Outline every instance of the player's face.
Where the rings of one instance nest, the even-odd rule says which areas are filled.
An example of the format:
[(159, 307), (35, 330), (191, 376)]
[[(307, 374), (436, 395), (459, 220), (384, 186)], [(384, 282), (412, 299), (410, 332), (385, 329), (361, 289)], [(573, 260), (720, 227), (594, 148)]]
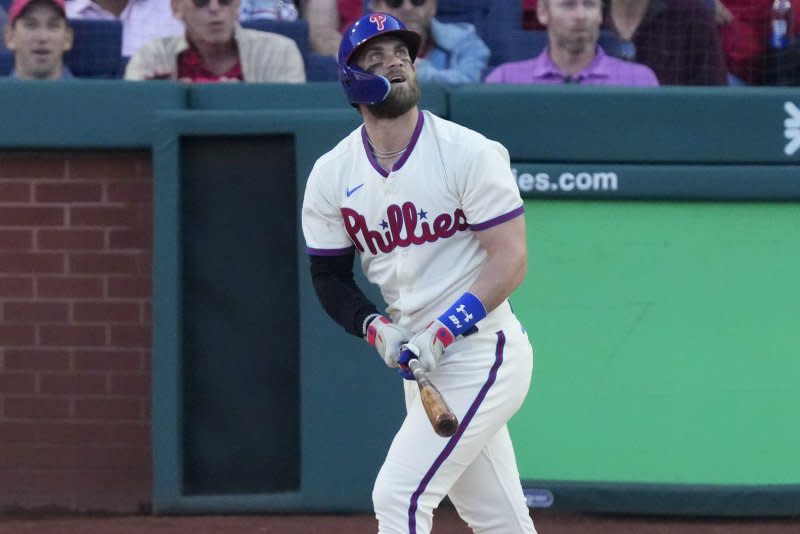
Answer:
[(375, 38), (367, 43), (356, 60), (356, 66), (367, 72), (387, 78), (391, 85), (390, 93), (386, 100), (378, 104), (369, 106), (370, 111), (379, 118), (394, 118), (402, 115), (413, 108), (418, 102), (420, 93), (415, 70), (406, 44), (400, 39), (390, 36)]
[(185, 25), (190, 41), (196, 44), (207, 45), (223, 45), (233, 41), (234, 29), (238, 19), (240, 0), (172, 0), (173, 12), (176, 18), (182, 21)]
[(23, 79), (56, 79), (62, 77), (63, 67), (63, 54), (72, 47), (72, 33), (63, 14), (49, 1), (31, 3), (7, 30), (6, 39), (7, 47), (15, 53), (15, 69), (18, 76)]
[(537, 6), (538, 17), (547, 28), (551, 47), (561, 48), (573, 54), (578, 54), (589, 51), (593, 51), (599, 37), (602, 14), (601, 0), (541, 0)]

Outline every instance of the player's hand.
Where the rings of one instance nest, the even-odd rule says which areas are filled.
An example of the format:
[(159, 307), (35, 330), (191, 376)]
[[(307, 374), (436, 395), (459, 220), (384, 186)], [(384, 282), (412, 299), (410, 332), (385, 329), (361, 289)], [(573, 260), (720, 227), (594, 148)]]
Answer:
[(366, 339), (376, 350), (389, 368), (394, 368), (398, 367), (398, 363), (397, 359), (400, 352), (402, 344), (408, 341), (412, 337), (412, 333), (407, 329), (400, 327), (393, 323), (387, 318), (382, 316), (378, 316), (372, 320), (367, 328)]
[(447, 327), (437, 320), (429, 324), (426, 328), (412, 337), (408, 342), (403, 345), (398, 361), (403, 377), (407, 379), (413, 379), (413, 375), (407, 366), (408, 361), (413, 357), (417, 358), (425, 371), (434, 371), (442, 357), (447, 346), (453, 343), (455, 336)]

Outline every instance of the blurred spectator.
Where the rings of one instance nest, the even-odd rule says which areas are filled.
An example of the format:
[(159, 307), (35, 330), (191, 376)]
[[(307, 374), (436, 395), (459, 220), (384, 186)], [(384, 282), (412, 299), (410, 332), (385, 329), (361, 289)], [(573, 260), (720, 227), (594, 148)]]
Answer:
[(173, 0), (174, 15), (185, 24), (186, 33), (157, 39), (146, 44), (132, 57), (126, 68), (125, 80), (175, 79), (187, 82), (243, 81), (252, 82), (283, 82), (298, 83), (306, 81), (302, 56), (295, 42), (289, 38), (278, 34), (242, 28), (238, 22), (240, 0)]
[(653, 69), (662, 85), (727, 85), (727, 74), (713, 14), (701, 0), (610, 0), (605, 9), (604, 26), (616, 33), (622, 41), (625, 59), (641, 62)]
[(67, 17), (71, 19), (93, 19), (110, 20), (119, 19), (122, 23), (122, 55), (129, 58), (145, 43), (159, 37), (163, 37), (183, 32), (183, 24), (173, 16), (169, 0), (68, 0), (66, 4)]
[(73, 34), (66, 18), (64, 0), (14, 0), (9, 8), (7, 25), (5, 29), (5, 41), (7, 48), (14, 53), (14, 68), (9, 76), (19, 80), (52, 80), (74, 78), (64, 63), (63, 56), (72, 46)]
[[(768, 68), (768, 62), (772, 0), (715, 0), (715, 16), (719, 31), (727, 66), (732, 84), (760, 85), (766, 82), (766, 75)], [(800, 2), (794, 1), (794, 10), (796, 19), (795, 30), (800, 32)]]
[(487, 76), (485, 83), (544, 84), (574, 83), (588, 85), (657, 86), (658, 80), (651, 69), (643, 65), (614, 58), (607, 56), (598, 42), (602, 20), (602, 0), (539, 0), (537, 11), (540, 22), (547, 28), (548, 46), (535, 59), (506, 63), (498, 67)]
[(488, 65), (490, 50), (478, 35), (474, 26), (468, 23), (442, 23), (434, 18), (438, 4), (437, 0), (370, 0), (370, 10), (374, 12), (386, 12), (403, 22), (407, 28), (420, 34), (422, 39), (415, 63), (418, 81), (424, 83), (458, 84), (463, 83), (479, 83), (484, 75)]
[(304, 18), (309, 22), (309, 37), (312, 49), (314, 52), (336, 58), (343, 31), (363, 14), (364, 8), (364, 0), (302, 0), (301, 9)]
[(282, 0), (241, 0), (239, 17), (240, 21), (262, 19), (288, 21), (295, 21), (298, 17), (298, 12), (296, 7), (293, 2)]
[[(0, 28), (2, 28), (3, 35), (5, 34), (5, 30), (7, 22), (7, 14), (3, 6), (0, 4)], [(6, 50), (5, 43), (5, 38), (0, 39), (0, 50)]]

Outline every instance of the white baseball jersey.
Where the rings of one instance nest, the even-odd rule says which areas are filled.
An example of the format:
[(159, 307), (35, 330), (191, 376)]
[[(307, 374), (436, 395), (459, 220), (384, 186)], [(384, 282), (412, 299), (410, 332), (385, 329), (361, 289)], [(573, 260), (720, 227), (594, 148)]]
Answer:
[(308, 179), (302, 213), (302, 225), (308, 251), (313, 255), (338, 255), (357, 249), (365, 276), (380, 288), (392, 321), (415, 332), (441, 313), (472, 285), (486, 256), (473, 232), (504, 222), (523, 213), (523, 203), (511, 171), (508, 152), (501, 144), (490, 140), (478, 133), (425, 111), (419, 113), (418, 123), (406, 152), (388, 173), (376, 161), (369, 147), (364, 125), (353, 131), (334, 148), (318, 159)]

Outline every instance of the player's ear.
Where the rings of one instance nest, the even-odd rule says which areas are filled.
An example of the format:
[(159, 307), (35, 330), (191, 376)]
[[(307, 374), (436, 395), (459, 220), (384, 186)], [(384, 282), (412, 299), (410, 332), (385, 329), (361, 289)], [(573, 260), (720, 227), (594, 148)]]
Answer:
[(171, 0), (171, 4), (172, 12), (174, 17), (184, 23), (184, 6), (182, 0)]
[(543, 26), (547, 26), (548, 20), (548, 9), (547, 2), (550, 0), (539, 0), (537, 3), (537, 17), (539, 21)]
[(16, 45), (14, 31), (13, 27), (9, 24), (6, 24), (4, 28), (4, 42), (7, 49), (13, 51), (16, 49)]
[(66, 35), (64, 44), (63, 48), (63, 52), (67, 53), (66, 52), (72, 49), (74, 40), (74, 33), (71, 27), (67, 24), (66, 31)]

